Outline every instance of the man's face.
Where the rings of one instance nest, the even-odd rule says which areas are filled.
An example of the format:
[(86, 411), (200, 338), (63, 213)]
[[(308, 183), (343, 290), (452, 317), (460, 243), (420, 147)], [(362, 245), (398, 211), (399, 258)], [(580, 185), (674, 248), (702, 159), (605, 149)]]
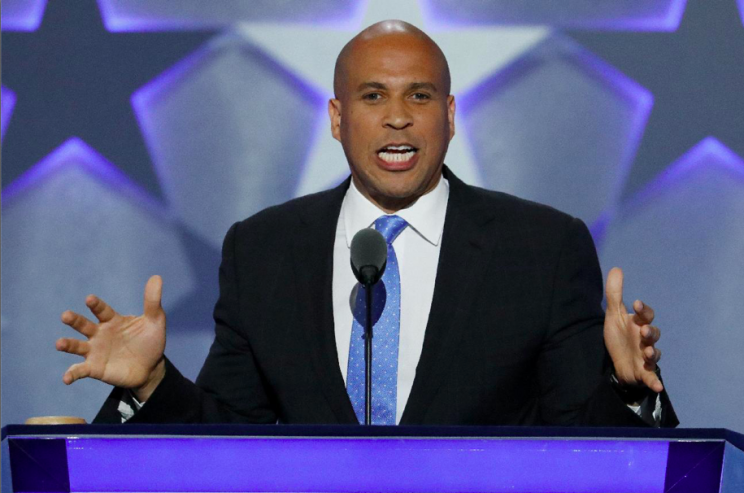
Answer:
[(391, 212), (404, 208), (435, 187), (439, 180), (444, 159), (450, 139), (454, 136), (455, 98), (447, 93), (447, 84), (443, 63), (432, 45), (410, 34), (391, 34), (356, 43), (346, 63), (341, 93), (329, 103), (333, 137), (342, 143), (355, 184), (361, 192), (384, 210)]

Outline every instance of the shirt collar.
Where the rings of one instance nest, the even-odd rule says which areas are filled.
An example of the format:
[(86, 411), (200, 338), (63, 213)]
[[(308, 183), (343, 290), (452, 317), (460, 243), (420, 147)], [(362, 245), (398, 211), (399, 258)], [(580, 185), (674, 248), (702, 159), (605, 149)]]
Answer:
[[(442, 176), (436, 187), (431, 191), (420, 198), (410, 206), (395, 213), (406, 221), (413, 230), (432, 245), (437, 246), (441, 240), (449, 195), (449, 182)], [(341, 213), (343, 217), (347, 245), (350, 249), (352, 239), (359, 230), (370, 227), (374, 224), (375, 220), (386, 213), (366, 198), (356, 187), (352, 179), (344, 199)]]

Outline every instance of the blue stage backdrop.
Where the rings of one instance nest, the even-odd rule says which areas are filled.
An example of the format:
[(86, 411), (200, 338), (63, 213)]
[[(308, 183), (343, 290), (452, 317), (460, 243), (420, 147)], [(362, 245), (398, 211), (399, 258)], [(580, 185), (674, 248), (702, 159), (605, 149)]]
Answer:
[(331, 138), (326, 114), (335, 56), (346, 41), (366, 25), (387, 18), (402, 18), (428, 31), (449, 57), (458, 106), (457, 131), (446, 162), (466, 181), (549, 204), (584, 219), (595, 236), (605, 274), (614, 265), (625, 268), (627, 302), (640, 297), (656, 309), (663, 332), (661, 366), (683, 426), (744, 428), (744, 7), (744, 0), (490, 0), (294, 0), (225, 0), (218, 2), (191, 0), (3, 0), (2, 5), (2, 423), (18, 423), (33, 415), (68, 414), (92, 418), (110, 389), (92, 380), (65, 387), (60, 376), (77, 358), (54, 351), (55, 339), (75, 334), (58, 320), (63, 309), (85, 311), (84, 296), (95, 292), (124, 313), (140, 313), (144, 281), (156, 272), (165, 278), (164, 302), (169, 318), (167, 353), (188, 377), (196, 376), (211, 341), (211, 311), (217, 295), (217, 271), (221, 238), (232, 223), (274, 204), (337, 184), (348, 172), (340, 145)]

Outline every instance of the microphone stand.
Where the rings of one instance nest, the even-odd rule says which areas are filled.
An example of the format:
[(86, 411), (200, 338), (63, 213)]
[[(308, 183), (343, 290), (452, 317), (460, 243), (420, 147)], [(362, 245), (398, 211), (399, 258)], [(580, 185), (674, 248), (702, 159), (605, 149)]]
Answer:
[(373, 284), (365, 285), (366, 297), (366, 327), (364, 340), (365, 350), (365, 425), (372, 425), (371, 419), (372, 385), (372, 347), (373, 327), (372, 312), (373, 290)]
[[(365, 386), (365, 425), (372, 425), (372, 373), (373, 349), (372, 345), (373, 331), (373, 286), (380, 281), (386, 266), (387, 244), (381, 234), (374, 230), (369, 229), (358, 232), (352, 241), (352, 255), (351, 266), (355, 276), (365, 290), (366, 304), (366, 321), (364, 331)], [(360, 236), (362, 243), (367, 243), (362, 250), (362, 259), (358, 259), (362, 265), (357, 271), (355, 256), (355, 251), (360, 254), (358, 246)], [(370, 257), (372, 253), (372, 258), (364, 258), (364, 254)]]

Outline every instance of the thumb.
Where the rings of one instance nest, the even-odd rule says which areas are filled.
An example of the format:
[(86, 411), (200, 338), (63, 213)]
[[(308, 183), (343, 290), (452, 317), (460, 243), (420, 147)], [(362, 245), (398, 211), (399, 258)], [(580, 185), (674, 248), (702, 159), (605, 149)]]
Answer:
[(615, 266), (609, 273), (607, 278), (606, 287), (607, 311), (624, 311), (623, 298), (623, 273), (621, 269)]
[(147, 319), (157, 319), (164, 313), (161, 305), (162, 287), (163, 282), (161, 276), (155, 275), (150, 277), (145, 287), (144, 296), (144, 314)]

